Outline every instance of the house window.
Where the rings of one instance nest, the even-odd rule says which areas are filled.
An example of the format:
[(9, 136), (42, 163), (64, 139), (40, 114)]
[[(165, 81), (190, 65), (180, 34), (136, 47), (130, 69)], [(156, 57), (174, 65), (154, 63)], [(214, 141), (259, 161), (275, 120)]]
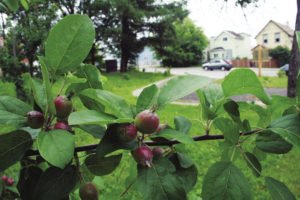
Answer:
[(275, 42), (279, 43), (280, 41), (280, 32), (276, 32), (278, 33), (275, 33)]
[(227, 41), (229, 39), (227, 37), (223, 37), (223, 41)]
[(218, 54), (214, 54), (214, 56), (213, 54), (214, 58), (218, 58)]
[(268, 34), (264, 34), (262, 35), (263, 39), (263, 43), (265, 44), (268, 43)]

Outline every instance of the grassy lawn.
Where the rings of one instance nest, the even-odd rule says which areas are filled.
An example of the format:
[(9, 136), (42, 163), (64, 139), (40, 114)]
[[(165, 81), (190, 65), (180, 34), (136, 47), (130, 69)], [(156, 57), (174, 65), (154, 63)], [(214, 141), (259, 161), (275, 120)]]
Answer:
[[(267, 176), (271, 176), (286, 183), (291, 190), (300, 198), (300, 181), (296, 174), (300, 164), (300, 158), (299, 149), (294, 148), (292, 152), (287, 155), (275, 155), (268, 156), (266, 160), (262, 161), (262, 165), (264, 170), (262, 174)], [(208, 142), (198, 142), (197, 144), (188, 146), (180, 145), (176, 147), (186, 152), (197, 164), (199, 172), (197, 185), (189, 195), (189, 199), (194, 200), (200, 199), (201, 190), (203, 178), (210, 165), (220, 160), (221, 151), (219, 147), (219, 141), (210, 141)], [(134, 72), (123, 75), (118, 73), (112, 74), (104, 74), (109, 79), (104, 86), (107, 89), (125, 98), (130, 104), (134, 104), (137, 98), (132, 96), (132, 91), (143, 86), (147, 85), (152, 82), (162, 79), (167, 77), (160, 74), (144, 73)], [(131, 178), (135, 173), (135, 168), (132, 169), (133, 162), (129, 153), (124, 155), (123, 159), (127, 161), (122, 163), (114, 173), (112, 176), (108, 176), (99, 181), (107, 187), (106, 194), (108, 198), (115, 193), (122, 193), (124, 190), (124, 185), (128, 185)], [(190, 134), (193, 135), (198, 135), (204, 133), (203, 128), (199, 120), (200, 116), (200, 112), (198, 108), (194, 106), (186, 106), (171, 104), (158, 112), (162, 123), (167, 123), (173, 126), (173, 118), (176, 116), (184, 116), (191, 119), (193, 125)], [(237, 160), (236, 165), (240, 167), (245, 174), (255, 192), (255, 199), (270, 199), (266, 188), (264, 184), (263, 178), (255, 178), (250, 170), (243, 161)], [(266, 79), (262, 78), (261, 80), (265, 87), (284, 87), (285, 78), (282, 79), (274, 77)], [(253, 112), (244, 111), (241, 116), (246, 116), (252, 121), (257, 122), (258, 116)], [(252, 151), (253, 145), (246, 145), (247, 151)], [(247, 142), (252, 143), (255, 136), (253, 138)], [(114, 180), (118, 176), (118, 181)]]
[[(287, 80), (288, 82), (287, 76), (282, 76), (284, 77), (259, 77), (259, 80), (264, 87), (267, 88), (286, 88), (287, 86)], [(224, 79), (220, 79), (216, 81), (216, 83), (220, 83), (220, 84), (222, 83)]]

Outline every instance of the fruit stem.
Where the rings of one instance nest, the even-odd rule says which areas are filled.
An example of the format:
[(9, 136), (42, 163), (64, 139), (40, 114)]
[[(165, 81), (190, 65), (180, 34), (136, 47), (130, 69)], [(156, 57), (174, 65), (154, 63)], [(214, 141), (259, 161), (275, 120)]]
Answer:
[(85, 183), (85, 181), (80, 170), (80, 164), (79, 159), (77, 151), (74, 155), (76, 164), (77, 171), (80, 183)]

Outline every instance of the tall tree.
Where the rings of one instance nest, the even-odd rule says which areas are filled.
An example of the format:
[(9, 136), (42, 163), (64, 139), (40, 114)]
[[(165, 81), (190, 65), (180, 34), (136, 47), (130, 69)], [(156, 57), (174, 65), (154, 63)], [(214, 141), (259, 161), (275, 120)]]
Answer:
[(203, 56), (202, 51), (206, 48), (208, 44), (208, 40), (201, 29), (194, 24), (190, 19), (186, 18), (183, 22), (177, 20), (173, 25), (174, 28), (169, 31), (162, 37), (160, 37), (161, 43), (154, 45), (156, 53), (159, 59), (161, 59), (165, 66), (171, 66), (175, 67), (180, 66), (189, 66), (199, 64), (202, 60)]
[(146, 45), (158, 41), (154, 38), (158, 38), (160, 34), (168, 29), (170, 24), (171, 24), (178, 19), (182, 19), (187, 15), (187, 11), (185, 9), (186, 1), (166, 3), (162, 1), (148, 0), (101, 0), (98, 5), (102, 13), (96, 17), (96, 29), (102, 39), (102, 41), (113, 54), (120, 56), (121, 60), (121, 72), (126, 72), (129, 60), (134, 59), (137, 55), (144, 47)]

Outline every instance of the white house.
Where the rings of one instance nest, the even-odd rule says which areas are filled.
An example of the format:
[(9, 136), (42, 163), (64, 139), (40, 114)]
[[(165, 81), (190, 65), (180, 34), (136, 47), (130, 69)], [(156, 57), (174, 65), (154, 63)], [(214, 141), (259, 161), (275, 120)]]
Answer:
[(155, 58), (155, 54), (152, 49), (146, 46), (143, 51), (139, 54), (136, 60), (136, 63), (137, 67), (142, 68), (151, 67), (160, 66), (160, 61)]
[(222, 31), (218, 36), (210, 38), (210, 42), (208, 47), (206, 51), (210, 59), (219, 58), (230, 59), (234, 59), (238, 57), (241, 58), (252, 58), (251, 45), (251, 37), (249, 34), (243, 33), (236, 33), (232, 31)]
[(287, 25), (284, 25), (279, 23), (272, 20), (270, 20), (259, 32), (256, 36), (255, 38), (258, 45), (262, 45), (269, 49), (275, 48), (276, 47), (280, 45), (280, 46), (284, 46), (289, 48), (291, 50), (294, 33), (294, 30)]

